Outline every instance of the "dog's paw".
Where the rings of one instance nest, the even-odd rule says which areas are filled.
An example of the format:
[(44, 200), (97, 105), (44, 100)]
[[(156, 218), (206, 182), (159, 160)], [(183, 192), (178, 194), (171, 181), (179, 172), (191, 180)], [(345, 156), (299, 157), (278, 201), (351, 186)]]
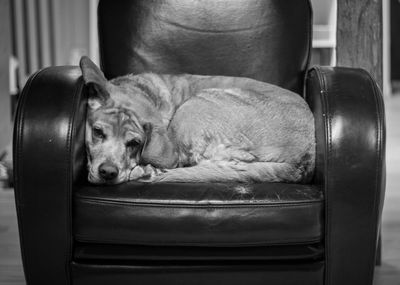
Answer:
[(129, 180), (135, 180), (141, 182), (154, 182), (157, 176), (164, 172), (163, 171), (159, 169), (152, 166), (152, 165), (149, 164), (145, 166), (137, 166), (132, 170), (130, 175)]
[(137, 166), (133, 168), (129, 175), (129, 180), (137, 180), (141, 178), (145, 173), (145, 172), (142, 166)]
[(154, 182), (156, 178), (161, 172), (161, 170), (152, 166), (153, 165), (147, 164), (149, 165), (144, 166), (144, 172), (145, 172), (143, 176), (139, 179), (139, 181), (144, 182)]

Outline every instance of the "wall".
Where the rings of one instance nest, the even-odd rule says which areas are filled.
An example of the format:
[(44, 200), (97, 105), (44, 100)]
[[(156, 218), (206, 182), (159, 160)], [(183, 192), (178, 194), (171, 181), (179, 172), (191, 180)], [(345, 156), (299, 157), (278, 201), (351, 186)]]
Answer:
[(19, 65), (19, 70), (20, 86), (24, 85), (28, 77), (39, 69), (49, 66), (73, 64), (77, 64), (80, 56), (90, 53), (90, 38), (89, 27), (90, 19), (89, 7), (92, 0), (25, 0), (12, 0), (12, 5), (13, 55), (17, 58)]
[(75, 0), (53, 0), (53, 10), (55, 21), (55, 46), (56, 56), (55, 65), (61, 65), (70, 64), (74, 65), (78, 64), (79, 58), (83, 55), (88, 55), (90, 50), (89, 19), (89, 1)]
[(9, 2), (11, 0), (0, 0), (0, 152), (4, 149), (7, 144), (11, 142), (11, 123), (9, 87), (9, 72), (8, 68), (9, 64), (10, 46), (10, 29), (9, 20), (10, 22), (9, 13), (10, 9)]
[(312, 52), (311, 65), (336, 65), (336, 56), (335, 52), (336, 44), (336, 14), (337, 4), (336, 0), (310, 0), (313, 8), (313, 48)]

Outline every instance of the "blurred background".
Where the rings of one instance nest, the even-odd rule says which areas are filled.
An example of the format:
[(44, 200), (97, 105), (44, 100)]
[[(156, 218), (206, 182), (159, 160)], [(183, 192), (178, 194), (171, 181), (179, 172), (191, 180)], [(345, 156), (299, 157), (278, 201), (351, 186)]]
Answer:
[[(99, 65), (96, 9), (99, 0), (0, 0), (0, 164), (11, 163), (12, 120), (18, 97), (28, 77), (41, 68), (56, 65), (77, 65), (82, 55), (87, 55)], [(400, 120), (400, 61), (400, 0), (382, 0), (383, 13), (382, 18), (383, 35), (382, 46), (382, 78), (378, 78), (384, 95), (387, 114), (388, 139), (387, 144), (387, 186), (385, 207), (383, 217), (383, 265), (377, 269), (376, 284), (400, 284), (400, 210), (397, 209), (400, 202), (400, 191), (396, 189), (400, 186), (400, 129), (397, 124)], [(0, 284), (24, 284), (20, 255), (12, 186), (6, 179), (0, 186)], [(336, 65), (337, 31), (337, 0), (311, 0), (314, 12), (313, 44), (311, 65)], [(0, 178), (7, 174), (0, 167)]]

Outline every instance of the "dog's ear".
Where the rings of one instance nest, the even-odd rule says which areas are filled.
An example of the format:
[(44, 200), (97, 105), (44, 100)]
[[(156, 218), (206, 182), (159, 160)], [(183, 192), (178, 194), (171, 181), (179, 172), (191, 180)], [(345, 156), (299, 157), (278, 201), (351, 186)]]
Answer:
[(139, 163), (142, 165), (150, 164), (158, 168), (164, 169), (173, 168), (177, 166), (178, 160), (177, 152), (175, 146), (168, 136), (166, 129), (160, 129), (156, 128), (150, 123), (146, 123), (142, 126), (145, 133), (145, 140), (141, 154)]
[(96, 109), (106, 104), (107, 100), (111, 97), (106, 88), (107, 83), (107, 79), (105, 77), (103, 73), (87, 56), (83, 56), (80, 61), (80, 66), (85, 84), (88, 92), (89, 97), (88, 101), (90, 109)]

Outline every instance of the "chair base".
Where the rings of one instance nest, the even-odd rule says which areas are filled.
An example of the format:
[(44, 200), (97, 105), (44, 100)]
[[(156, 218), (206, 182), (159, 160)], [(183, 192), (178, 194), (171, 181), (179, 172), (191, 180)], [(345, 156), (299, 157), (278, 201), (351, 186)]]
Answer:
[(141, 284), (153, 284), (157, 285), (161, 284), (176, 285), (180, 284), (203, 285), (237, 285), (250, 284), (259, 285), (263, 284), (276, 285), (296, 285), (300, 284), (315, 285), (323, 285), (324, 267), (323, 262), (300, 263), (276, 263), (272, 264), (256, 262), (193, 262), (188, 261), (183, 263), (163, 262), (137, 262), (137, 264), (92, 264), (72, 263), (72, 272), (74, 285), (85, 285), (94, 284), (98, 285)]

